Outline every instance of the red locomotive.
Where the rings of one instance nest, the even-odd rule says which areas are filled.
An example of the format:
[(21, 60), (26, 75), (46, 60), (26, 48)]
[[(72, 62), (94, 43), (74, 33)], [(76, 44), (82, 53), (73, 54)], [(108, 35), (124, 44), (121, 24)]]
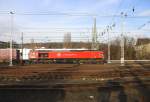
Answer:
[(58, 50), (54, 49), (56, 50), (31, 50), (29, 53), (29, 59), (35, 62), (50, 62), (48, 63), (57, 62), (71, 62), (78, 63), (76, 62), (83, 63), (102, 63), (104, 58), (104, 53), (102, 51), (88, 50), (72, 49), (74, 50), (70, 49), (62, 49)]
[[(22, 55), (24, 56), (22, 58), (21, 55), (21, 49), (13, 49), (12, 52), (13, 52), (12, 54), (13, 62), (19, 63), (22, 59), (23, 61), (23, 62), (28, 64), (29, 63), (103, 63), (104, 61), (104, 53), (101, 51), (92, 50), (84, 49), (33, 49), (35, 50), (29, 49), (22, 49), (24, 50)], [(7, 62), (9, 62), (10, 54), (9, 55), (10, 49), (0, 49), (0, 63)]]

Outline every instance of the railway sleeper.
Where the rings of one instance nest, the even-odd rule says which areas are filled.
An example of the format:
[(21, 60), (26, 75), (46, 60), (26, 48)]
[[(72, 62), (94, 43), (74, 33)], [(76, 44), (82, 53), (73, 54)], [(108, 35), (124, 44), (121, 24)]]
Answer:
[(12, 82), (17, 81), (21, 81), (19, 79), (13, 76), (2, 76), (0, 79), (0, 81), (9, 81), (7, 82), (14, 81)]

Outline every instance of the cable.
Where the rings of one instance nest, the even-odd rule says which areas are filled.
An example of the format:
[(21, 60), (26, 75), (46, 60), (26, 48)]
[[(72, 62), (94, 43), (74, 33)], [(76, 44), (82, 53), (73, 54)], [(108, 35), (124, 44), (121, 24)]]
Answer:
[[(120, 0), (120, 3), (117, 9), (116, 8), (116, 12), (113, 14), (116, 15), (117, 14), (120, 9), (120, 8), (122, 5), (124, 0)], [(111, 22), (110, 20), (110, 25), (114, 22), (115, 16), (113, 16)]]
[[(88, 14), (84, 13), (19, 13), (15, 12), (14, 15), (56, 15), (56, 16), (60, 15), (61, 17), (61, 15), (68, 16), (84, 16), (95, 17), (93, 16), (100, 17), (104, 17), (108, 18), (113, 17), (121, 17), (121, 15), (99, 15), (95, 14), (97, 15), (90, 14), (86, 13)], [(135, 17), (131, 16), (127, 16), (127, 18), (141, 18), (150, 17), (150, 16), (133, 16)], [(11, 14), (9, 13), (4, 13), (5, 14)], [(0, 14), (1, 14), (1, 13), (0, 12)], [(2, 13), (2, 14), (3, 14), (3, 13)]]

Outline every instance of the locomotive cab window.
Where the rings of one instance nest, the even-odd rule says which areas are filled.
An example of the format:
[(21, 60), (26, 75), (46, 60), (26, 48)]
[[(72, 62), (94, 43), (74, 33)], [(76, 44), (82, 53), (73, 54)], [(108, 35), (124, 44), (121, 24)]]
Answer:
[(48, 58), (48, 53), (39, 53), (39, 58)]

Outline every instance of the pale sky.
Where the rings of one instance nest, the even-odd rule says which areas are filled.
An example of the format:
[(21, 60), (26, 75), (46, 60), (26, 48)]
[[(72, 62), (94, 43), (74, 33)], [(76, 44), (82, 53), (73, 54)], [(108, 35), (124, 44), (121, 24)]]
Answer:
[[(91, 31), (93, 24), (93, 18), (96, 17), (97, 21), (98, 34), (101, 35), (101, 32), (105, 31), (107, 26), (115, 23), (115, 27), (112, 32), (120, 32), (121, 18), (112, 16), (115, 15), (119, 16), (122, 11), (128, 15), (124, 20), (124, 32), (130, 32), (130, 31), (134, 32), (132, 36), (136, 36), (136, 35), (140, 36), (145, 37), (150, 37), (150, 22), (149, 24), (150, 18), (150, 0), (0, 0), (0, 39), (5, 40), (3, 39), (9, 40), (11, 19), (9, 12), (11, 11), (15, 12), (13, 21), (14, 27), (14, 38), (12, 39), (19, 41), (21, 33), (22, 31), (27, 41), (33, 38), (38, 41), (58, 41), (63, 39), (63, 34), (66, 32), (72, 32), (72, 39), (77, 40), (86, 40), (86, 41), (91, 39)], [(106, 40), (106, 34), (100, 37), (100, 39)], [(118, 33), (113, 33), (112, 36), (118, 36)], [(134, 12), (132, 11), (134, 7)], [(128, 34), (129, 36), (132, 34)], [(143, 27), (140, 26), (144, 25)], [(137, 28), (141, 27), (140, 29)]]

